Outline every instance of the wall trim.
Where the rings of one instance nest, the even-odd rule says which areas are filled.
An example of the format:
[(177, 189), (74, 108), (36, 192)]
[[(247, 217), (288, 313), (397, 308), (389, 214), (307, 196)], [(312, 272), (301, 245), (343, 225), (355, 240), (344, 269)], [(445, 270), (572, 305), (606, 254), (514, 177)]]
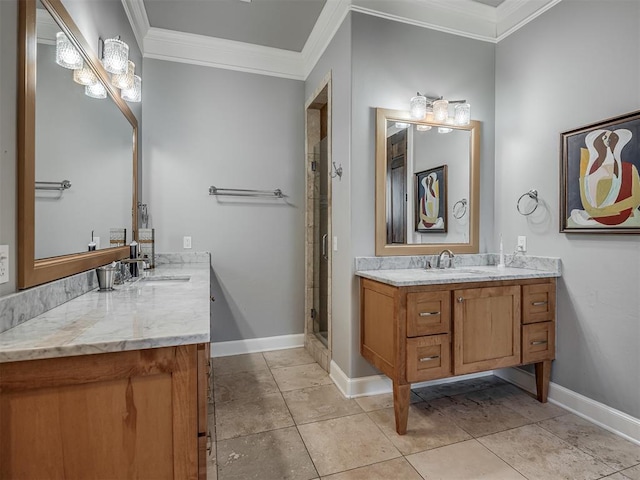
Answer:
[(293, 334), (289, 335), (285, 335), (224, 342), (211, 342), (211, 357), (222, 357), (243, 354), (295, 348), (304, 346), (304, 334)]
[(143, 0), (121, 0), (126, 15), (132, 28), (137, 43), (140, 50), (144, 56), (144, 38), (151, 27), (148, 18), (143, 2)]
[[(607, 430), (640, 446), (640, 420), (627, 414), (561, 386), (552, 382), (550, 382), (548, 398), (549, 402), (557, 405)], [(534, 393), (536, 388), (534, 375), (519, 368), (507, 368), (494, 371), (495, 375), (528, 391)]]
[[(348, 398), (353, 398), (388, 393), (392, 393), (392, 384), (390, 379), (385, 375), (374, 375), (363, 377), (349, 378), (336, 363), (332, 360), (330, 364), (330, 376), (340, 391)], [(478, 373), (470, 374), (424, 382), (413, 383), (411, 388), (419, 388), (456, 382), (462, 380), (466, 380), (493, 375), (493, 371), (487, 371)]]

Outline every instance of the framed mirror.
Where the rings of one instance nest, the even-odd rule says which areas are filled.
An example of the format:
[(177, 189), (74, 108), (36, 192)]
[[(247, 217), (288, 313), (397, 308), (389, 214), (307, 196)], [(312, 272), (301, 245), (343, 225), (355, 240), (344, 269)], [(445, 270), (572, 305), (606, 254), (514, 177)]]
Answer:
[[(137, 236), (137, 147), (138, 123), (133, 113), (111, 84), (107, 73), (60, 0), (20, 0), (19, 5), (20, 36), (19, 41), (18, 177), (18, 288), (23, 289), (94, 268), (130, 256), (127, 244)], [(74, 82), (73, 71), (56, 64), (56, 34), (62, 31), (107, 92), (107, 99), (96, 99), (85, 95), (85, 87)]]
[(426, 255), (440, 253), (444, 248), (456, 253), (477, 253), (479, 249), (479, 176), (480, 154), (480, 122), (472, 120), (469, 125), (459, 126), (433, 122), (430, 113), (422, 122), (412, 119), (409, 112), (377, 108), (376, 113), (376, 228), (375, 248), (377, 256), (404, 255)]

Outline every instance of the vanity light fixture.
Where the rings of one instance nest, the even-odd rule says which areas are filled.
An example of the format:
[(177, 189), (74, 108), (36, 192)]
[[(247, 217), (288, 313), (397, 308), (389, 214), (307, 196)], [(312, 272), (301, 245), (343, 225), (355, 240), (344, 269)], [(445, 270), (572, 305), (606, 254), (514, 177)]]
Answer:
[(105, 88), (102, 83), (98, 82), (93, 85), (89, 85), (85, 86), (85, 95), (86, 95), (92, 98), (99, 99), (103, 99), (107, 97), (107, 92)]
[(129, 46), (117, 37), (102, 41), (102, 39), (98, 40), (103, 43), (102, 52), (102, 62), (106, 71), (113, 74), (127, 74), (128, 62)]
[(99, 82), (97, 77), (93, 71), (87, 64), (83, 64), (81, 68), (74, 70), (73, 75), (73, 80), (78, 84), (87, 86), (90, 85), (94, 85)]
[(121, 98), (127, 102), (136, 103), (141, 102), (141, 78), (137, 75), (133, 75), (133, 87), (129, 89), (125, 89), (121, 90)]
[(134, 80), (135, 64), (129, 60), (127, 70), (124, 74), (113, 74), (111, 78), (111, 84), (117, 88), (124, 90), (128, 90), (134, 88)]
[[(442, 97), (428, 97), (419, 93), (410, 99), (410, 107), (411, 117), (419, 120), (424, 119), (430, 112), (433, 116), (433, 120), (438, 123), (445, 123), (457, 125), (469, 125), (470, 121), (470, 104), (465, 100), (447, 100)], [(453, 118), (449, 116), (449, 105), (455, 105)]]
[(68, 69), (80, 69), (83, 65), (83, 60), (80, 54), (75, 47), (70, 41), (64, 32), (58, 32), (56, 35), (56, 63), (61, 66)]
[(453, 129), (452, 128), (444, 127), (438, 127), (438, 133), (443, 134), (449, 133), (453, 131)]

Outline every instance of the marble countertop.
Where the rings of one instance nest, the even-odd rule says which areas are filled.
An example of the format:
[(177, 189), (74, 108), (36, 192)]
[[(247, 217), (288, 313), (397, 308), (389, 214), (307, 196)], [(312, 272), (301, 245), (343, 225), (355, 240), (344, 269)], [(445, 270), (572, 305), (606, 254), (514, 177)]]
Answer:
[(560, 270), (546, 270), (510, 267), (499, 268), (494, 265), (483, 265), (481, 266), (466, 266), (449, 269), (436, 269), (414, 268), (364, 270), (356, 271), (356, 275), (390, 285), (399, 287), (410, 286), (462, 283), (540, 278), (560, 277)]
[[(110, 292), (91, 291), (31, 319), (0, 334), (0, 363), (27, 360), (122, 351), (210, 342), (210, 270), (208, 262), (199, 264), (167, 264), (144, 272), (144, 276), (136, 281), (117, 286)], [(162, 279), (175, 278), (172, 282)]]

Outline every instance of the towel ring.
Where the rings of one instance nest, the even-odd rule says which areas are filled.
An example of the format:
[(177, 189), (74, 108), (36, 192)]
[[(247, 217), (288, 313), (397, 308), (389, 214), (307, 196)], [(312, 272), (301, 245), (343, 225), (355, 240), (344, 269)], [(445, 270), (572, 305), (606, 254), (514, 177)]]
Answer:
[(454, 218), (459, 219), (461, 219), (466, 214), (467, 210), (467, 200), (468, 199), (464, 198), (455, 203), (452, 209)]
[[(539, 204), (538, 193), (536, 189), (532, 189), (520, 196), (517, 202), (517, 209), (520, 214), (524, 216), (531, 215), (537, 208)], [(536, 202), (533, 207), (530, 211), (526, 212), (521, 209), (520, 205), (523, 198), (528, 197)]]

